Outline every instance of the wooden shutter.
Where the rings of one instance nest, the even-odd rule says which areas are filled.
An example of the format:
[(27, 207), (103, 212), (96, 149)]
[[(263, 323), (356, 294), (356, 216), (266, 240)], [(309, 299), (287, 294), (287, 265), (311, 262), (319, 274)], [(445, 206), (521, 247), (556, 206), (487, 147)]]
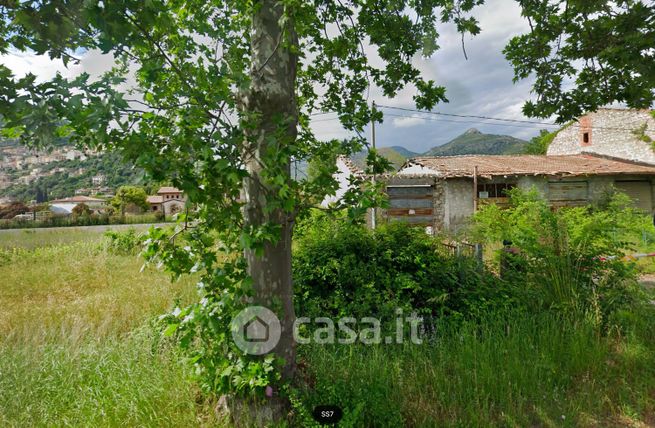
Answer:
[(553, 206), (577, 206), (586, 204), (588, 200), (588, 182), (584, 181), (558, 182), (549, 182), (549, 200)]
[(431, 225), (433, 221), (433, 188), (429, 185), (388, 185), (387, 190), (390, 206), (386, 211), (387, 216), (390, 218), (403, 221), (414, 224), (422, 224)]

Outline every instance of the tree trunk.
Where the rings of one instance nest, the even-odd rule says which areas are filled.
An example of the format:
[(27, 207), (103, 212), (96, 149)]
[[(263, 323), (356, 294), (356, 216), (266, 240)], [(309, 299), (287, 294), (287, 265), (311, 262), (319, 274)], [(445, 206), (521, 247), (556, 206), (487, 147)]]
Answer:
[(292, 22), (287, 20), (284, 28), (279, 24), (284, 11), (282, 2), (270, 0), (256, 2), (252, 24), (251, 43), (252, 54), (251, 85), (242, 100), (242, 111), (246, 122), (256, 126), (245, 126), (245, 140), (244, 157), (249, 175), (243, 182), (244, 208), (244, 219), (246, 226), (277, 225), (280, 230), (280, 239), (276, 242), (267, 242), (260, 254), (248, 249), (244, 252), (248, 265), (248, 272), (253, 281), (255, 303), (269, 308), (279, 316), (282, 330), (280, 340), (273, 352), (286, 361), (281, 374), (285, 380), (291, 380), (295, 371), (295, 344), (293, 338), (293, 324), (295, 320), (291, 266), (291, 255), (293, 215), (280, 208), (270, 209), (278, 197), (280, 185), (273, 185), (265, 176), (264, 171), (270, 172), (272, 168), (281, 173), (286, 183), (290, 182), (290, 160), (288, 156), (271, 162), (271, 154), (277, 153), (279, 149), (294, 143), (297, 136), (298, 115), (295, 88), (297, 56), (291, 52), (290, 45), (295, 44), (295, 35)]

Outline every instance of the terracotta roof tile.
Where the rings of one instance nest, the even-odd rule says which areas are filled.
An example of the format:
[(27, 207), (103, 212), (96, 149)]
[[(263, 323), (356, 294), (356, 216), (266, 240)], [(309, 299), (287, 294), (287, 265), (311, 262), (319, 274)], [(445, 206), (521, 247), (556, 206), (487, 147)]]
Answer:
[(363, 171), (349, 158), (345, 156), (339, 156), (339, 159), (341, 159), (349, 170), (351, 174), (355, 175), (356, 176), (361, 176), (365, 175), (364, 171)]
[(565, 176), (639, 174), (655, 175), (655, 167), (636, 163), (583, 154), (581, 155), (551, 155), (547, 156), (533, 155), (474, 155), (435, 157), (419, 157), (408, 160), (400, 169), (399, 174), (406, 168), (417, 165), (423, 167), (422, 174), (430, 174), (442, 177), (472, 177), (476, 165), (478, 175), (484, 177), (510, 175), (552, 175)]
[(152, 195), (147, 197), (147, 202), (152, 204), (156, 204), (164, 202), (163, 201), (163, 196), (159, 195)]
[(174, 187), (164, 186), (159, 189), (157, 193), (159, 194), (166, 193), (181, 193), (181, 190), (178, 189)]

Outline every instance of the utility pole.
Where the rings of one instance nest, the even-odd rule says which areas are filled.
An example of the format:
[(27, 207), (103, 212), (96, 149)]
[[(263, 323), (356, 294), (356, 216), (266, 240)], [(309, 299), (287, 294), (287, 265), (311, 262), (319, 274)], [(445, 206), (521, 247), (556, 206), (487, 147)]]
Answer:
[[(375, 124), (374, 116), (371, 119), (371, 146), (375, 152), (376, 145)], [(371, 210), (371, 228), (376, 230), (376, 209), (374, 206)], [(375, 170), (373, 170), (372, 179), (372, 183), (374, 187), (376, 182), (376, 177)], [(375, 101), (372, 101), (372, 112), (374, 113), (376, 108)]]

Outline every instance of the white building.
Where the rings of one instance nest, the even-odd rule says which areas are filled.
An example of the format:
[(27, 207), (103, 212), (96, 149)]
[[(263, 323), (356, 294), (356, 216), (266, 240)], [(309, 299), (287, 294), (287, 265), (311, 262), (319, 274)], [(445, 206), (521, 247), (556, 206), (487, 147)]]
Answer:
[(331, 205), (336, 204), (342, 199), (349, 187), (349, 181), (351, 177), (360, 176), (364, 176), (364, 172), (358, 169), (350, 159), (344, 156), (339, 156), (336, 161), (337, 171), (333, 176), (339, 184), (334, 195), (327, 195), (321, 204), (323, 207), (327, 207)]
[(102, 199), (85, 196), (76, 196), (54, 200), (50, 202), (50, 208), (52, 212), (59, 214), (68, 214), (72, 213), (74, 207), (82, 203), (88, 206), (93, 211), (101, 211), (105, 209), (107, 205), (106, 201)]
[(95, 187), (99, 187), (103, 185), (105, 183), (106, 179), (105, 175), (100, 174), (92, 177), (92, 185)]

